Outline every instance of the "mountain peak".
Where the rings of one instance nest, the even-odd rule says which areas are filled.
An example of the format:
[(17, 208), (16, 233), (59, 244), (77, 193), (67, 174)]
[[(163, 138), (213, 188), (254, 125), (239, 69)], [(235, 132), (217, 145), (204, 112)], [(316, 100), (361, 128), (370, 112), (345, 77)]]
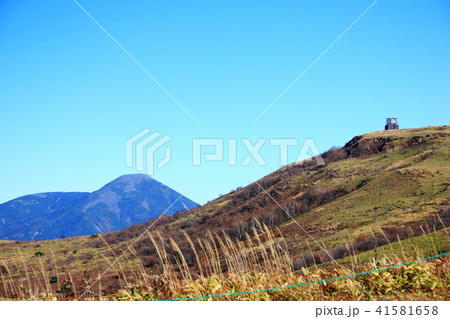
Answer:
[(124, 182), (133, 182), (147, 180), (152, 180), (154, 179), (150, 176), (146, 174), (127, 174), (120, 176), (111, 182), (119, 181)]
[(153, 182), (159, 184), (161, 184), (148, 175), (144, 174), (127, 174), (119, 177), (102, 187), (100, 190), (111, 189), (119, 189), (125, 192), (132, 192), (137, 190), (142, 183), (147, 182)]
[(193, 208), (199, 205), (145, 174), (130, 174), (119, 177), (92, 193), (54, 193), (38, 194), (34, 196), (24, 196), (0, 205), (0, 223), (10, 226), (0, 228), (0, 239), (28, 240), (45, 239), (53, 239), (63, 236), (67, 237), (119, 230), (137, 223), (141, 223), (156, 217), (163, 212), (170, 215), (182, 210)]

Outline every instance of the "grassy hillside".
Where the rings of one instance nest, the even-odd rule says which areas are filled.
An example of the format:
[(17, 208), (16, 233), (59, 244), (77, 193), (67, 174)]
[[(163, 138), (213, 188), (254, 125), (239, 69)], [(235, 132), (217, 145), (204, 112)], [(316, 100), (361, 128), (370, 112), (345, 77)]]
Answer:
[[(384, 265), (389, 265), (450, 251), (449, 227), (450, 223), (449, 197), (450, 173), (450, 128), (445, 126), (414, 129), (376, 132), (355, 137), (343, 147), (330, 150), (322, 155), (326, 165), (318, 165), (314, 159), (288, 165), (244, 188), (240, 188), (201, 207), (159, 219), (147, 232), (154, 220), (119, 231), (100, 235), (35, 242), (16, 242), (0, 241), (0, 295), (5, 298), (34, 299), (99, 299), (162, 299), (267, 288), (274, 285), (287, 285), (363, 271)], [(443, 257), (435, 260), (364, 277), (304, 288), (236, 297), (226, 299), (314, 300), (327, 299), (445, 299), (448, 294), (448, 268)], [(431, 281), (420, 281), (427, 275)], [(119, 257), (119, 261), (110, 266)]]

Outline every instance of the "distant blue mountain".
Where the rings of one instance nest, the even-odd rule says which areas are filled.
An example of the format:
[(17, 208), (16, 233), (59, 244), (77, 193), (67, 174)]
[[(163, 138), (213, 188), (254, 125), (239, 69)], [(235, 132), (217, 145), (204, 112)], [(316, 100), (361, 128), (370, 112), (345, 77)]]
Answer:
[[(71, 237), (119, 230), (137, 223), (144, 222), (159, 215), (168, 209), (166, 214), (171, 215), (179, 211), (194, 208), (199, 205), (145, 174), (134, 174), (121, 176), (98, 190), (91, 193), (83, 192), (61, 192), (43, 193), (23, 196), (0, 205), (0, 239), (11, 240), (43, 240), (63, 237)], [(169, 206), (180, 196), (182, 197), (171, 207)]]

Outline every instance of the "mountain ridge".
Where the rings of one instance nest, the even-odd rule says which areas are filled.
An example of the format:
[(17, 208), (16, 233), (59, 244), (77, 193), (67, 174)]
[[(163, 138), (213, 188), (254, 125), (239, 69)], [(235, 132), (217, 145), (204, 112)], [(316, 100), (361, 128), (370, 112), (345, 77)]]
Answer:
[[(87, 235), (119, 230), (154, 217), (166, 210), (180, 194), (145, 174), (130, 174), (121, 176), (92, 192), (50, 192), (25, 195), (11, 200), (0, 205), (0, 239), (19, 240), (40, 240)], [(193, 208), (199, 205), (183, 196), (166, 213), (170, 215), (178, 211)]]

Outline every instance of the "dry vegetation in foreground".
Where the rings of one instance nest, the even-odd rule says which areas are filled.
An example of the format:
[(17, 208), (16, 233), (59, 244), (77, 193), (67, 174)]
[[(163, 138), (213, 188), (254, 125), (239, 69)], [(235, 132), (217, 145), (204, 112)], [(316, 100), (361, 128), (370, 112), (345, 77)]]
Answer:
[[(443, 246), (448, 249), (448, 236), (446, 227), (442, 230), (447, 238), (442, 244), (439, 240), (435, 232), (412, 238), (411, 247), (405, 247), (405, 241), (394, 242), (359, 255), (349, 254), (338, 262), (345, 267), (341, 268), (333, 262), (328, 262), (318, 265), (313, 258), (313, 266), (294, 271), (294, 264), (281, 234), (276, 234), (264, 224), (258, 223), (244, 241), (232, 240), (226, 233), (218, 234), (208, 233), (207, 239), (193, 241), (187, 233), (183, 233), (191, 246), (191, 252), (183, 253), (178, 245), (172, 238), (166, 239), (158, 232), (147, 233), (154, 246), (159, 259), (158, 274), (145, 268), (135, 250), (131, 248), (117, 264), (113, 272), (114, 277), (120, 280), (120, 288), (114, 294), (104, 295), (102, 287), (108, 284), (108, 275), (100, 278), (100, 274), (80, 286), (74, 282), (70, 273), (56, 273), (51, 278), (42, 266), (37, 270), (22, 263), (22, 267), (26, 280), (21, 282), (14, 278), (11, 267), (21, 267), (3, 262), (0, 273), (3, 286), (2, 299), (30, 300), (158, 300), (197, 297), (257, 290), (275, 287), (282, 287), (330, 279), (392, 266), (423, 258), (425, 253), (439, 254), (443, 252)], [(450, 256), (443, 256), (431, 260), (355, 277), (291, 288), (214, 298), (214, 300), (443, 300), (448, 299), (450, 284)], [(188, 266), (190, 255), (195, 256), (195, 266)], [(397, 257), (392, 257), (391, 250), (398, 251)], [(361, 262), (365, 255), (370, 254), (367, 261)], [(88, 285), (99, 278), (92, 287)]]
[[(351, 279), (349, 278), (298, 287), (220, 297), (201, 298), (196, 300), (223, 300), (260, 301), (333, 300), (448, 300), (448, 293), (450, 286), (448, 279), (450, 274), (449, 257), (444, 257), (435, 260), (392, 269), (378, 273), (374, 273)], [(150, 300), (173, 299), (226, 294), (263, 289), (270, 287), (283, 287), (324, 280), (332, 278), (347, 276), (350, 269), (335, 268), (331, 270), (323, 269), (305, 270), (301, 272), (284, 274), (278, 272), (272, 273), (250, 273), (239, 276), (232, 274), (221, 277), (201, 277), (193, 281), (182, 279), (177, 282), (174, 290), (160, 289), (154, 286), (136, 285), (122, 291), (112, 299), (119, 300)], [(401, 258), (384, 258), (380, 261), (369, 263), (351, 270), (358, 272), (364, 272), (390, 265), (397, 265), (406, 261)], [(364, 291), (368, 293), (370, 297)]]

